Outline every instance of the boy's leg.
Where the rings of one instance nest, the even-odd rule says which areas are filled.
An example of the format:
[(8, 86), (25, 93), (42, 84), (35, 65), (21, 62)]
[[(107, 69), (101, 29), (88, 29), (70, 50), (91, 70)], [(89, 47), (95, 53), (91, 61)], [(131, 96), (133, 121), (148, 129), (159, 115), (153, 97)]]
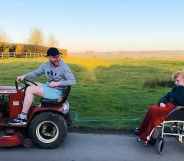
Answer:
[(140, 129), (139, 136), (142, 140), (147, 141), (147, 136), (149, 136), (151, 131), (152, 131), (152, 129), (158, 125), (165, 120), (165, 119), (169, 112), (171, 112), (174, 108), (175, 106), (174, 105), (169, 103), (170, 104), (166, 104), (166, 107), (161, 107), (158, 105), (154, 105), (150, 106), (150, 107), (140, 127)]
[(22, 113), (26, 113), (27, 114), (32, 104), (34, 98), (34, 94), (36, 96), (43, 96), (43, 90), (41, 86), (37, 86), (33, 85), (34, 86), (29, 86), (26, 91), (25, 94), (25, 96), (23, 106)]
[(43, 90), (41, 86), (37, 86), (33, 85), (34, 86), (30, 86), (26, 89), (25, 96), (23, 106), (23, 108), (21, 114), (18, 116), (19, 117), (9, 122), (9, 124), (16, 125), (26, 125), (27, 123), (27, 113), (28, 113), (33, 101), (34, 97), (34, 95), (39, 96), (43, 96)]

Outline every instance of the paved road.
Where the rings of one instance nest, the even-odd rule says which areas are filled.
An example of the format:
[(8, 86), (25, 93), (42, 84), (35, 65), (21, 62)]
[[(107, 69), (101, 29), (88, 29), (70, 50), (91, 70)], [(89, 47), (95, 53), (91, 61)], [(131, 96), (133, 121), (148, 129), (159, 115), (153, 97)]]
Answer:
[(0, 161), (184, 161), (184, 144), (177, 143), (175, 139), (171, 138), (167, 139), (167, 144), (164, 152), (161, 156), (156, 153), (154, 147), (146, 147), (136, 142), (134, 136), (126, 135), (116, 135), (88, 134), (84, 134), (70, 133), (67, 138), (63, 145), (59, 149), (48, 150), (38, 149), (35, 147), (27, 149), (21, 147), (17, 148), (5, 149), (0, 149)]

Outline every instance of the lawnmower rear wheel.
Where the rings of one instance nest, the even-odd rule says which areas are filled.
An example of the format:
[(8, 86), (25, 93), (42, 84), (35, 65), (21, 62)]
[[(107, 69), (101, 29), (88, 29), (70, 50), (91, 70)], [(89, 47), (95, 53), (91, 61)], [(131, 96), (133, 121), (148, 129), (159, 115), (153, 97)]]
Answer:
[(67, 133), (67, 125), (65, 120), (62, 115), (56, 113), (50, 112), (44, 112), (35, 116), (31, 122), (28, 129), (28, 133), (34, 144), (38, 145), (40, 148), (44, 148), (46, 149), (51, 148), (55, 148), (59, 146), (61, 144), (65, 137)]

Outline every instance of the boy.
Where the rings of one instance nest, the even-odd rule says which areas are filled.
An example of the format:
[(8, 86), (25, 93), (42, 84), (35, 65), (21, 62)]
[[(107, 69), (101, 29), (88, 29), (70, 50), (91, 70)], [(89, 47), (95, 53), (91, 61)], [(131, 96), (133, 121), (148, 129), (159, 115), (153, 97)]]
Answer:
[(61, 61), (60, 54), (57, 48), (49, 48), (47, 52), (48, 62), (43, 64), (37, 69), (29, 73), (17, 77), (17, 81), (23, 80), (24, 78), (29, 79), (33, 79), (39, 76), (44, 75), (47, 77), (48, 81), (46, 84), (42, 84), (37, 86), (33, 85), (29, 86), (26, 90), (25, 95), (22, 112), (21, 113), (18, 117), (10, 121), (9, 124), (14, 125), (26, 125), (27, 123), (27, 116), (30, 108), (33, 101), (34, 96), (39, 96), (50, 99), (58, 99), (62, 96), (63, 92), (62, 90), (64, 86), (70, 86), (76, 83), (75, 78), (73, 74), (67, 64), (66, 65), (62, 59)]

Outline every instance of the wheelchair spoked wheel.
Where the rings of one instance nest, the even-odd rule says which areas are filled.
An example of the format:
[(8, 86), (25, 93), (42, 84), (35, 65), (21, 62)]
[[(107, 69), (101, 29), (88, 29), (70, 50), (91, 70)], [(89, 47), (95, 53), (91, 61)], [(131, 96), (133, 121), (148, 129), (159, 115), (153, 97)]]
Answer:
[(158, 138), (156, 142), (156, 149), (159, 155), (160, 154), (164, 151), (163, 150), (165, 145), (165, 141), (164, 138)]
[(157, 139), (151, 137), (151, 138), (148, 143), (150, 144), (148, 145), (154, 146), (156, 143)]
[(157, 142), (158, 138), (161, 138), (161, 128), (160, 127), (156, 127), (153, 132), (150, 138), (149, 143), (151, 146), (155, 146)]

